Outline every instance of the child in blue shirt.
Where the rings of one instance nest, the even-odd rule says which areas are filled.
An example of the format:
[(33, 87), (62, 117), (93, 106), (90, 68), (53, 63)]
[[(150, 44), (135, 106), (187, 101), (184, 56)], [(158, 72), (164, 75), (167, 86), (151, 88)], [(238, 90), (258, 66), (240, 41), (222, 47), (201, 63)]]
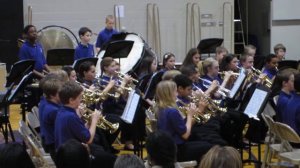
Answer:
[(89, 43), (91, 39), (92, 32), (89, 28), (85, 27), (81, 27), (79, 31), (79, 36), (81, 41), (78, 45), (75, 50), (74, 56), (74, 60), (78, 60), (79, 59), (93, 57), (95, 56), (94, 52), (94, 48), (92, 44), (89, 44)]
[(263, 73), (267, 75), (267, 77), (271, 80), (273, 80), (276, 75), (278, 70), (277, 69), (278, 64), (278, 60), (277, 56), (273, 54), (269, 54), (266, 58), (265, 65), (263, 72)]
[(96, 45), (96, 51), (99, 52), (100, 50), (106, 42), (108, 42), (112, 36), (113, 35), (118, 33), (119, 32), (114, 29), (113, 30), (114, 23), (115, 25), (115, 20), (113, 16), (112, 15), (108, 15), (105, 20), (106, 20), (105, 22), (106, 26), (99, 34), (97, 38)]
[(38, 78), (43, 78), (44, 76), (43, 72), (44, 70), (48, 72), (50, 72), (50, 69), (47, 64), (41, 44), (36, 42), (37, 38), (37, 31), (35, 26), (31, 25), (27, 25), (24, 29), (23, 32), (24, 34), (26, 39), (24, 43), (20, 49), (19, 54), (19, 59), (22, 60), (32, 59), (35, 60), (35, 64), (33, 72)]

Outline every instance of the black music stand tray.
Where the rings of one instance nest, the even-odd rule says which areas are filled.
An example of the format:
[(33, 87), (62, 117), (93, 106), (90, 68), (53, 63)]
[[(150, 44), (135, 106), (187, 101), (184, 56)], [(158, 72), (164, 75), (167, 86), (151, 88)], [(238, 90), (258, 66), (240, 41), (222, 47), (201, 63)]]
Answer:
[(79, 72), (80, 65), (84, 62), (89, 61), (91, 62), (96, 66), (98, 59), (99, 58), (94, 57), (90, 57), (88, 58), (82, 58), (75, 61), (74, 62), (72, 66), (76, 72)]
[(127, 58), (133, 46), (134, 42), (135, 41), (121, 40), (119, 41), (114, 41), (109, 43), (103, 56), (103, 58), (107, 57), (111, 57), (115, 59), (119, 59), (119, 63), (121, 67), (121, 58)]
[(5, 87), (10, 87), (12, 85), (18, 84), (22, 77), (32, 71), (33, 71), (35, 62), (35, 60), (27, 59), (29, 60), (22, 60), (15, 63), (13, 65), (10, 72), (6, 78), (6, 82), (7, 80)]
[(147, 87), (147, 88), (145, 92), (145, 99), (149, 98), (150, 99), (152, 100), (154, 97), (157, 84), (162, 80), (162, 77), (164, 73), (164, 71), (159, 71), (155, 73), (154, 73), (151, 78)]
[(222, 44), (223, 43), (223, 39), (219, 38), (210, 38), (208, 39), (204, 39), (200, 41), (197, 47), (198, 51), (199, 50), (201, 54), (208, 54), (210, 58), (210, 53), (215, 53), (216, 48)]
[(65, 65), (72, 65), (74, 61), (74, 54), (75, 50), (73, 49), (52, 49), (47, 51), (47, 64), (49, 65), (53, 65), (55, 66), (60, 65), (64, 66)]

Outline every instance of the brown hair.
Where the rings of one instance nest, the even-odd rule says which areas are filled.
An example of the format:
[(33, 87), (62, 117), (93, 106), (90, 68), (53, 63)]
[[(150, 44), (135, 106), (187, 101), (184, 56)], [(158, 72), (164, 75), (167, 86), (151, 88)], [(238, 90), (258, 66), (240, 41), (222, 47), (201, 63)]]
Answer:
[(215, 146), (209, 150), (203, 157), (199, 166), (199, 168), (242, 168), (242, 163), (240, 155), (238, 151), (232, 147), (228, 146), (221, 147), (219, 146)]
[(70, 98), (75, 99), (80, 95), (83, 90), (83, 89), (80, 85), (73, 81), (69, 81), (65, 83), (62, 87), (59, 93), (59, 96), (61, 103), (65, 105), (65, 104), (69, 104), (70, 102), (69, 103)]
[(111, 57), (106, 57), (102, 59), (100, 64), (101, 72), (101, 77), (102, 75), (105, 70), (104, 68), (109, 66), (112, 62), (114, 62), (113, 58)]
[(248, 55), (250, 49), (256, 50), (256, 47), (254, 45), (248, 44), (250, 45), (246, 45), (244, 48), (243, 56), (244, 54)]
[(276, 79), (276, 83), (281, 87), (282, 87), (282, 82), (288, 82), (291, 75), (294, 74), (294, 75), (297, 74), (298, 71), (295, 69), (291, 68), (287, 68), (287, 69), (282, 70), (277, 73)]
[(187, 54), (182, 64), (182, 66), (194, 65), (193, 60), (193, 56), (197, 54), (197, 53), (201, 54), (200, 53), (197, 48), (191, 48)]
[(216, 48), (216, 54), (219, 54), (223, 52), (226, 52), (227, 55), (228, 51), (225, 47), (220, 46)]
[(280, 44), (276, 44), (274, 47), (274, 53), (277, 54), (278, 50), (282, 49), (285, 53), (286, 52), (286, 48), (283, 44), (279, 43)]
[(62, 86), (62, 82), (60, 80), (52, 78), (53, 79), (49, 79), (44, 82), (43, 85), (42, 89), (44, 94), (46, 98), (46, 99), (50, 99), (52, 97), (50, 96), (54, 96), (58, 93)]

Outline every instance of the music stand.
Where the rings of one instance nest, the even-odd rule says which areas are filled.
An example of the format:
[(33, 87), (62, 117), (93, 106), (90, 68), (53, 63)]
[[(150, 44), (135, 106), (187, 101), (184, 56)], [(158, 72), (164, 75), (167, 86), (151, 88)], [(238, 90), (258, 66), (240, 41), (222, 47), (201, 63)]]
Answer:
[(208, 54), (210, 58), (210, 53), (215, 53), (216, 48), (222, 44), (223, 43), (223, 39), (219, 38), (210, 38), (208, 39), (204, 39), (200, 41), (197, 47), (198, 51), (199, 50), (201, 54)]
[[(15, 141), (15, 140), (11, 126), (9, 119), (9, 105), (13, 103), (13, 101), (17, 94), (24, 90), (28, 83), (32, 81), (31, 80), (33, 76), (33, 72), (29, 72), (29, 74), (25, 75), (19, 83), (17, 87), (14, 90), (14, 84), (10, 85), (10, 86), (7, 91), (0, 103), (0, 107), (3, 109), (3, 113), (0, 118), (1, 119), (0, 124), (1, 122), (1, 128), (3, 132), (6, 144), (8, 141), (8, 132), (10, 132), (13, 141)], [(22, 117), (25, 122), (25, 113), (22, 113)], [(5, 126), (5, 128), (3, 128), (3, 123)]]
[(92, 62), (95, 66), (96, 66), (98, 59), (99, 58), (92, 57), (88, 57), (90, 58), (85, 58), (79, 59), (75, 61), (74, 62), (72, 66), (76, 72), (79, 72), (79, 68), (82, 63), (88, 61)]
[[(257, 87), (252, 95), (252, 96), (245, 109), (244, 114), (248, 115), (249, 119), (249, 127), (252, 125), (256, 124), (255, 120), (259, 120), (259, 117), (263, 111), (268, 101), (268, 98), (270, 94), (270, 89), (264, 86), (261, 86)], [(249, 142), (249, 147), (248, 149), (249, 155), (248, 159), (242, 161), (244, 162), (253, 162), (259, 164), (260, 167), (261, 163), (261, 149), (260, 142), (259, 140), (258, 143), (258, 160), (255, 160), (251, 159), (251, 142), (253, 138), (250, 137), (248, 138)], [(254, 129), (256, 135), (257, 133), (259, 137), (258, 139), (260, 140), (262, 138), (261, 137), (260, 133), (261, 129), (257, 130), (258, 129)], [(243, 159), (243, 150), (241, 150), (241, 153)], [(254, 118), (254, 120), (250, 119), (253, 118)], [(250, 127), (248, 130), (249, 131)]]
[(276, 68), (280, 69), (284, 69), (289, 68), (297, 69), (298, 67), (299, 62), (295, 60), (284, 60), (279, 62), (278, 63), (278, 67)]
[(121, 40), (119, 41), (114, 41), (109, 43), (103, 56), (103, 58), (107, 57), (111, 57), (115, 59), (119, 59), (119, 63), (121, 67), (121, 58), (127, 58), (133, 46), (134, 42), (135, 41)]
[(51, 49), (47, 51), (47, 64), (50, 65), (56, 65), (54, 66), (61, 65), (72, 65), (74, 61), (74, 54), (75, 50), (73, 49)]
[(18, 84), (19, 82), (25, 74), (27, 74), (34, 69), (35, 60), (29, 59), (27, 60), (22, 60), (15, 63), (13, 65), (10, 72), (6, 78), (7, 78), (7, 81), (5, 87), (8, 87), (15, 84)]

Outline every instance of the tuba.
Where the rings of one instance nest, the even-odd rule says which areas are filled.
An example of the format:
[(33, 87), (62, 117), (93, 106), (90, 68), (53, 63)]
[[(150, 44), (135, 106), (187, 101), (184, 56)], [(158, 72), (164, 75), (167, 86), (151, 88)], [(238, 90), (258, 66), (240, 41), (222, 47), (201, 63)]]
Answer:
[[(101, 116), (98, 121), (97, 126), (97, 127), (102, 129), (106, 131), (109, 131), (111, 135), (112, 134), (115, 133), (119, 128), (119, 123), (112, 123), (106, 120), (104, 116)], [(91, 119), (91, 114), (95, 111), (93, 111), (86, 107), (84, 107), (85, 114), (83, 115), (82, 116), (83, 120), (84, 120), (88, 123), (90, 123)]]

